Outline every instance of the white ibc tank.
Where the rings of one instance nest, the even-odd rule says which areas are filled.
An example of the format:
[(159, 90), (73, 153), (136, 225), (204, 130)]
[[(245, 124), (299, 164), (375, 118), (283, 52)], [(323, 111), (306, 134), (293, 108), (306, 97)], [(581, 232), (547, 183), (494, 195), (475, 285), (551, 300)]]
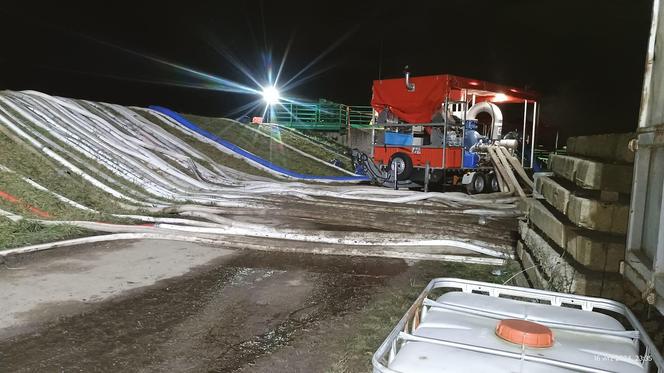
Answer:
[[(437, 279), (460, 284), (471, 283), (462, 291), (447, 292), (434, 300), (423, 296), (411, 309), (412, 317), (405, 317), (374, 356), (374, 372), (429, 372), (498, 373), (529, 372), (647, 372), (649, 362), (662, 363), (657, 351), (652, 355), (639, 348), (652, 351), (652, 343), (631, 313), (621, 304), (610, 301), (564, 294), (564, 303), (571, 302), (584, 308), (580, 309), (540, 303), (545, 298), (553, 304), (558, 303), (555, 293), (452, 279)], [(618, 314), (625, 310), (630, 326), (637, 324), (636, 330), (628, 330), (616, 319), (606, 314), (591, 310), (606, 307)], [(494, 296), (473, 293), (473, 286)], [(504, 294), (521, 299), (531, 299), (537, 302), (504, 298)]]

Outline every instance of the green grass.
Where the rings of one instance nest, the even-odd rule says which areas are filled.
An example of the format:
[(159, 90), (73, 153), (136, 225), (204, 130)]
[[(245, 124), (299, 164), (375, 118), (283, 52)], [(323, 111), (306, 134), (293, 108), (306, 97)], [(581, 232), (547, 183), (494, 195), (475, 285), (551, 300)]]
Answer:
[(336, 159), (342, 162), (342, 167), (350, 171), (354, 171), (352, 163), (347, 153), (347, 149), (339, 144), (336, 146), (330, 146), (329, 141), (325, 142), (321, 141), (319, 138), (310, 136), (295, 130), (282, 128), (266, 124), (257, 126), (255, 128), (268, 135), (296, 148), (323, 160), (329, 161)]
[[(277, 165), (296, 172), (313, 175), (330, 176), (341, 176), (345, 174), (340, 171), (302, 155), (269, 138), (250, 130), (240, 123), (221, 118), (212, 118), (193, 115), (183, 115), (189, 120), (204, 129), (252, 153)], [(300, 150), (307, 152), (312, 152), (312, 146)], [(329, 159), (321, 158), (326, 161)]]
[[(0, 163), (21, 175), (28, 176), (36, 182), (52, 191), (93, 209), (110, 213), (123, 211), (113, 196), (101, 190), (84, 180), (80, 176), (72, 174), (63, 167), (59, 168), (44, 156), (32, 153), (24, 145), (14, 142), (4, 134), (0, 132)], [(17, 182), (15, 177), (5, 176), (5, 180), (13, 185)], [(22, 181), (26, 185), (25, 189), (33, 188)]]
[(76, 208), (58, 199), (50, 193), (36, 189), (25, 181), (18, 175), (14, 173), (0, 172), (0, 189), (5, 192), (20, 199), (21, 203), (11, 203), (4, 200), (0, 201), (0, 208), (30, 218), (41, 218), (27, 207), (32, 206), (49, 213), (50, 219), (63, 220), (79, 220), (102, 221), (112, 223), (129, 223), (129, 220), (117, 218), (103, 212), (101, 214)]
[(291, 131), (297, 133), (317, 142), (334, 152), (338, 153), (345, 154), (349, 153), (349, 148), (341, 144), (330, 138), (324, 136), (318, 135), (318, 132), (312, 131), (302, 131), (294, 129), (291, 129)]
[[(75, 149), (57, 139), (49, 132), (33, 124), (7, 106), (2, 107), (11, 113), (20, 121), (28, 125), (34, 130), (75, 156), (83, 160), (96, 169), (96, 172), (85, 165), (54, 149), (58, 154), (93, 177), (118, 190), (129, 195), (128, 191), (135, 191), (144, 195), (150, 195), (152, 198), (165, 200), (157, 196), (153, 196), (139, 185), (115, 175), (109, 170), (100, 164), (84, 155)], [(20, 138), (19, 141), (15, 141), (17, 144), (22, 143), (21, 148), (25, 151), (20, 154), (16, 154), (16, 158), (26, 156), (26, 151), (31, 153), (36, 156), (39, 161), (46, 163), (53, 169), (57, 170), (61, 173), (69, 173), (65, 168), (32, 147), (26, 144)], [(116, 183), (107, 182), (103, 176), (111, 177)], [(96, 189), (98, 193), (106, 193), (91, 185), (87, 187)], [(26, 175), (33, 179), (32, 174), (20, 173)], [(116, 198), (109, 195), (107, 199), (113, 200)], [(80, 177), (73, 175), (73, 177), (81, 179)], [(12, 168), (16, 171), (20, 171), (16, 168)], [(45, 186), (43, 182), (38, 182)], [(88, 184), (87, 182), (83, 181), (83, 183)]]
[[(250, 165), (246, 162), (240, 159), (224, 153), (211, 144), (205, 143), (183, 132), (173, 128), (163, 122), (145, 110), (134, 110), (137, 112), (143, 117), (153, 123), (170, 133), (209, 157), (217, 163), (249, 174), (266, 177), (272, 177), (271, 175)], [(202, 164), (206, 165), (203, 161)]]
[(0, 250), (24, 246), (76, 238), (95, 235), (95, 232), (76, 227), (69, 225), (51, 225), (47, 226), (37, 223), (24, 220), (15, 223), (0, 217)]

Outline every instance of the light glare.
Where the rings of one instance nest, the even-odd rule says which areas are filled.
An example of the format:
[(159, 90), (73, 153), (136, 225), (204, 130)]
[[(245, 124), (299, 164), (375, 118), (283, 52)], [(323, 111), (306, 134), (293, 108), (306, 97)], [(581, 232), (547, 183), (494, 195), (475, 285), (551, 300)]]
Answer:
[(273, 105), (278, 103), (280, 99), (280, 94), (278, 90), (274, 86), (264, 87), (262, 94), (263, 96), (263, 100), (269, 105)]
[(502, 93), (497, 93), (494, 97), (494, 101), (497, 102), (503, 102), (508, 100), (509, 98), (506, 94)]

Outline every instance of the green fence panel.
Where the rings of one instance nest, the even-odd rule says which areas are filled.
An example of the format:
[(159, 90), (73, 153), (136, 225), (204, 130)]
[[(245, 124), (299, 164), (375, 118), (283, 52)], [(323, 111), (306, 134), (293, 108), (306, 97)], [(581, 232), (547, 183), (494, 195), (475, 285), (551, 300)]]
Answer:
[(348, 127), (355, 128), (370, 128), (373, 111), (370, 106), (349, 106), (332, 102), (325, 100), (321, 100), (317, 103), (285, 103), (275, 108), (275, 113), (273, 117), (273, 121), (278, 124), (292, 128), (303, 130), (323, 131), (346, 132)]

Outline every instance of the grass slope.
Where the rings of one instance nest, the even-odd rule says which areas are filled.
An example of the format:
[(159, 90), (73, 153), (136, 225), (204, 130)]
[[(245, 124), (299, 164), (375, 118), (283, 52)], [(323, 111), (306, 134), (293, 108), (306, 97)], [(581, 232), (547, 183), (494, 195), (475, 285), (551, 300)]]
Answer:
[[(328, 176), (342, 176), (347, 174), (297, 153), (281, 144), (273, 138), (266, 137), (251, 130), (241, 123), (221, 118), (212, 118), (193, 115), (184, 115), (187, 119), (204, 129), (252, 153), (277, 165), (296, 172), (313, 175)], [(308, 145), (303, 142), (288, 144), (327, 161), (334, 158), (333, 153), (316, 146)], [(295, 142), (294, 137), (285, 135), (280, 139), (286, 143), (290, 140)]]
[(242, 160), (222, 152), (212, 145), (201, 141), (192, 136), (171, 127), (145, 110), (137, 110), (141, 116), (182, 140), (189, 145), (208, 156), (219, 164), (250, 174), (266, 177), (271, 177), (271, 175), (254, 167)]
[(0, 250), (23, 246), (31, 245), (95, 235), (96, 232), (91, 231), (69, 225), (50, 225), (46, 226), (38, 223), (24, 220), (17, 222), (12, 222), (6, 219), (0, 218)]

